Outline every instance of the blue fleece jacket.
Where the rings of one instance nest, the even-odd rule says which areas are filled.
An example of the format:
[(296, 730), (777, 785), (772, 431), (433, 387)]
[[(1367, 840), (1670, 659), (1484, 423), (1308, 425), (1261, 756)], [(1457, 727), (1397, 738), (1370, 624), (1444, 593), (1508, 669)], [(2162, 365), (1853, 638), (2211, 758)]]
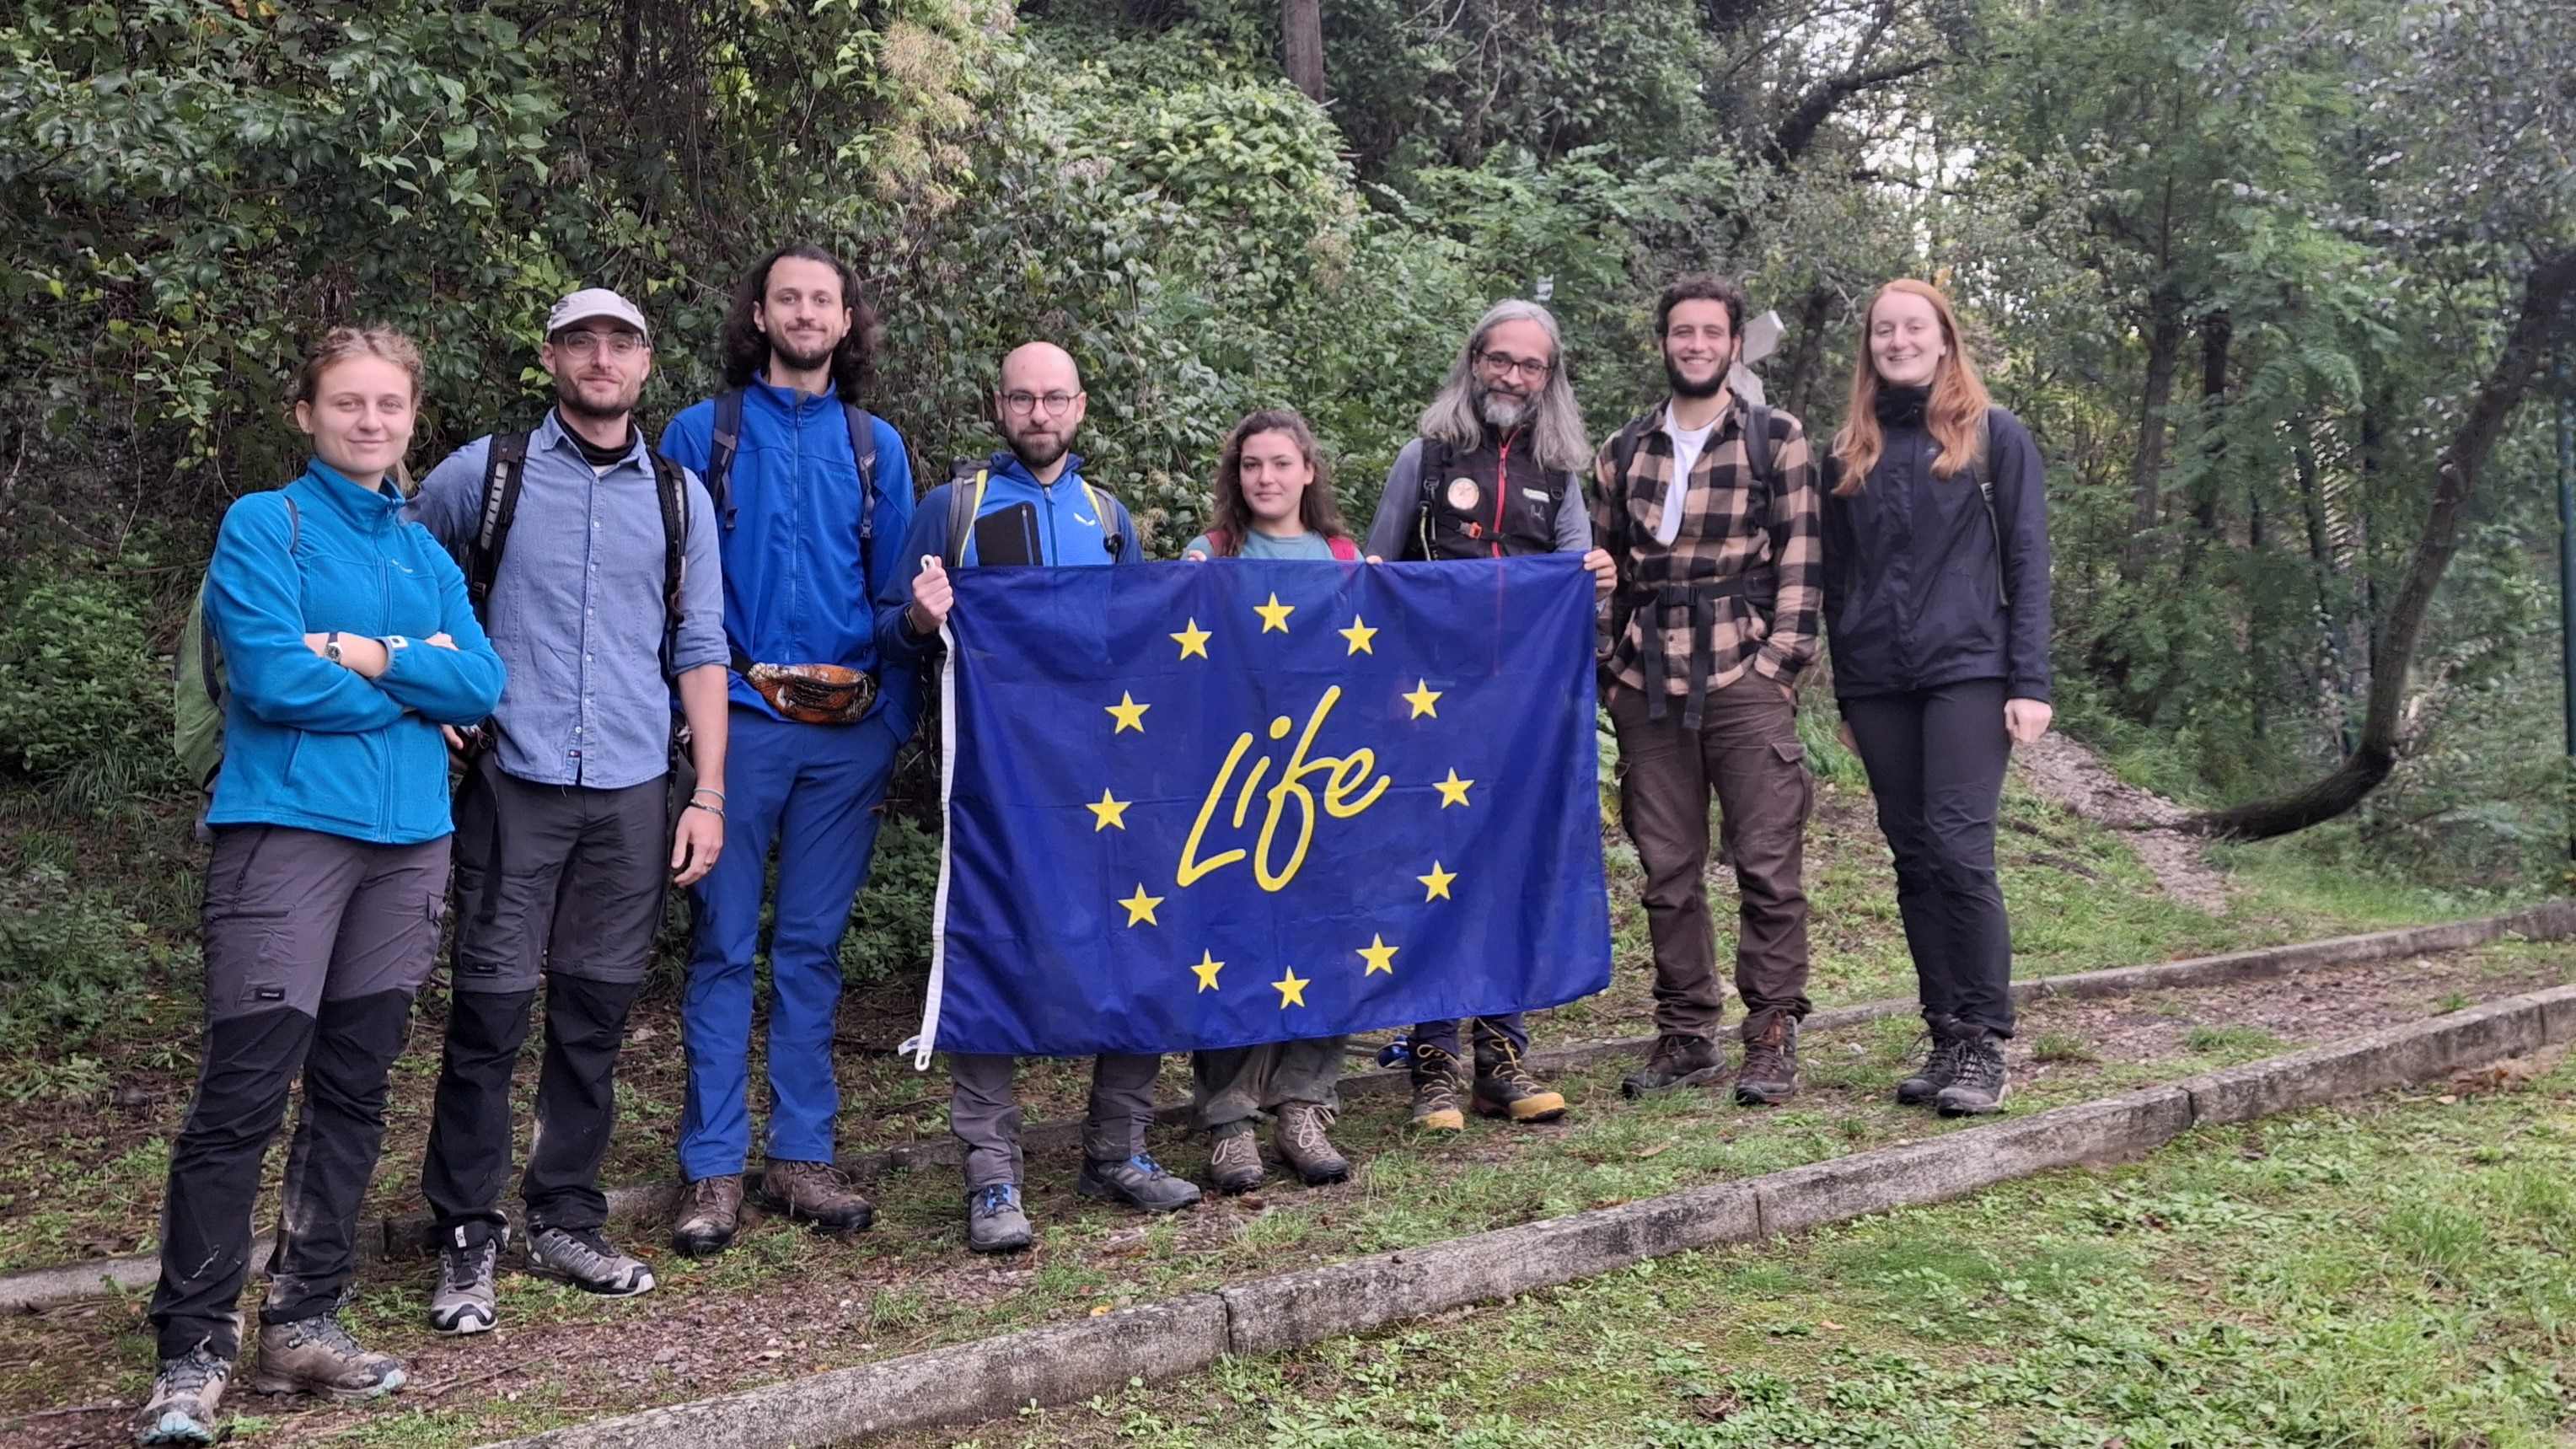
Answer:
[[(858, 474), (842, 403), (834, 391), (805, 397), (756, 377), (745, 390), (742, 430), (729, 479), (731, 518), (719, 518), (726, 629), (730, 645), (752, 663), (835, 664), (880, 674), (878, 696), (867, 723), (884, 726), (899, 741), (909, 737), (920, 712), (920, 692), (915, 670), (880, 670), (871, 596), (887, 580), (909, 574), (902, 566), (904, 536), (914, 514), (912, 471), (903, 439), (883, 418), (876, 418), (873, 502), (863, 531)], [(715, 402), (711, 398), (682, 411), (658, 440), (661, 453), (705, 478), (711, 458)], [(777, 712), (736, 674), (730, 681), (732, 702), (777, 718)]]
[[(224, 758), (207, 818), (212, 825), (267, 824), (307, 829), (374, 843), (415, 844), (451, 833), (447, 755), (439, 724), (470, 725), (490, 715), (500, 696), (505, 670), (471, 611), (461, 571), (426, 529), (399, 518), (403, 500), (390, 489), (368, 490), (318, 461), (285, 488), (240, 498), (226, 513), (205, 582), (205, 620), (223, 654), (228, 680)], [(374, 681), (312, 652), (303, 635), (336, 630), (354, 636), (407, 639)], [(456, 642), (453, 650), (422, 642), (442, 631)]]
[[(1117, 498), (1083, 487), (1080, 455), (1069, 455), (1054, 484), (1040, 483), (1013, 454), (998, 451), (987, 461), (983, 495), (975, 516), (979, 518), (1026, 502), (1035, 509), (1035, 537), (1042, 565), (1090, 566), (1145, 562), (1131, 516)], [(909, 624), (910, 580), (922, 557), (947, 555), (951, 498), (976, 487), (972, 476), (932, 488), (916, 508), (900, 555), (910, 563), (900, 576), (880, 585), (877, 592), (877, 648), (891, 663), (916, 664), (936, 648), (937, 635), (916, 635)], [(979, 564), (971, 529), (962, 556), (951, 567)]]

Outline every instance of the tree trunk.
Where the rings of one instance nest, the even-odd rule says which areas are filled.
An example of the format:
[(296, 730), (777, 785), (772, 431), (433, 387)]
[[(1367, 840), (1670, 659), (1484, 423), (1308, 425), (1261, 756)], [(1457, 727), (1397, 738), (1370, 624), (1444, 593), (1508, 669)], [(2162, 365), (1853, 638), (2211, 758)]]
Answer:
[(2212, 836), (2259, 839), (2291, 833), (2336, 817), (2359, 804), (2392, 770), (2411, 658), (2434, 595), (2457, 548), (2458, 520), (2474, 493), (2481, 469), (2543, 364), (2552, 337), (2576, 285), (2576, 249), (2546, 258), (2525, 280), (2519, 313), (2500, 353), (2478, 389), (2466, 415), (2438, 458), (2434, 496), (2394, 604), (2374, 643), (2367, 712), (2357, 747), (2339, 768), (2304, 789), (2285, 796), (2190, 817), (2181, 827)]
[(2193, 510), (2198, 542), (2204, 547), (2216, 544), (2220, 532), (2221, 466), (2225, 455), (2224, 428), (2232, 337), (2232, 318), (2224, 309), (2212, 312), (2202, 323), (2203, 474), (2194, 489)]
[(2134, 502), (2132, 536), (2124, 557), (2123, 578), (2135, 583), (2143, 576), (2152, 534), (2159, 521), (2161, 477), (2164, 464), (2166, 419), (2184, 335), (2181, 302), (2168, 285), (2160, 285), (2150, 298), (2149, 347), (2141, 406), (2139, 440), (2133, 463), (2132, 484)]
[(1285, 68), (1289, 79), (1311, 100), (1320, 103), (1324, 100), (1324, 51), (1320, 0), (1282, 0), (1281, 12)]

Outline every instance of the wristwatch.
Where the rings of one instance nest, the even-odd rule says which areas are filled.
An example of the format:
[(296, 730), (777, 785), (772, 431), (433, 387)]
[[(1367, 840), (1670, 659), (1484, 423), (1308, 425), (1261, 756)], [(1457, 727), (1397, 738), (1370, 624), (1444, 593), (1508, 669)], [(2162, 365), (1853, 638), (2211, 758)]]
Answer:
[(324, 655), (327, 660), (336, 664), (342, 662), (342, 656), (339, 640), (341, 631), (333, 630), (328, 633), (324, 646)]
[(408, 647), (411, 641), (405, 636), (396, 634), (385, 636), (381, 641), (386, 649), (388, 668), (399, 652)]

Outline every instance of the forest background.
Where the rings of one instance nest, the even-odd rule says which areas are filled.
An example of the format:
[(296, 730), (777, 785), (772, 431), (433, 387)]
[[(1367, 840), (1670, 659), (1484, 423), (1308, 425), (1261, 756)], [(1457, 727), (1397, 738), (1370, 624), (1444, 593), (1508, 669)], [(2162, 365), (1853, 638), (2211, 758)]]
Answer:
[[(1859, 309), (1888, 276), (1933, 276), (1963, 304), (1997, 399), (2031, 423), (2050, 465), (2060, 723), (2221, 833), (2287, 834), (2324, 867), (2480, 900), (2559, 887), (2568, 849), (2559, 711), (2553, 420), (2576, 283), (2576, 8), (2548, 0), (1333, 0), (501, 0), (357, 8), (249, 0), (32, 1), (0, 29), (0, 860), (0, 1050), (18, 1061), (76, 1044), (191, 948), (194, 792), (170, 759), (168, 649), (224, 507), (301, 466), (281, 402), (294, 359), (323, 326), (385, 318), (423, 340), (431, 374), (413, 469), (545, 405), (534, 355), (547, 302), (579, 284), (621, 288), (657, 323), (650, 426), (713, 389), (716, 326), (742, 267), (782, 239), (816, 237), (854, 260), (887, 330), (876, 410), (906, 433), (924, 484), (991, 445), (983, 403), (999, 353), (1028, 336), (1061, 340), (1086, 369), (1090, 476), (1131, 503), (1161, 557), (1199, 528), (1218, 440), (1242, 411), (1285, 402), (1315, 421), (1346, 511), (1362, 515), (1468, 325), (1492, 299), (1540, 295), (1567, 324), (1567, 366), (1596, 438), (1658, 395), (1650, 300), (1680, 270), (1730, 271), (1789, 329), (1762, 371), (1772, 400), (1826, 436), (1843, 413)], [(860, 978), (919, 968), (937, 851), (928, 770), (914, 760), (843, 959)], [(1831, 706), (1810, 690), (1806, 731), (1829, 752)]]

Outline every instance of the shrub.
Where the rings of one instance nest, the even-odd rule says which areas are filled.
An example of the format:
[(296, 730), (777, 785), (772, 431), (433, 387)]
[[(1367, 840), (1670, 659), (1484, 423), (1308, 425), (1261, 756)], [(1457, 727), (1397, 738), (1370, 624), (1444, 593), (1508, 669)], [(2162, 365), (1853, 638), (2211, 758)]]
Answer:
[(38, 782), (55, 781), (83, 766), (114, 760), (120, 775), (143, 784), (168, 784), (177, 776), (171, 754), (168, 670), (152, 651), (143, 602), (108, 576), (52, 572), (36, 568), (0, 599), (0, 767)]

